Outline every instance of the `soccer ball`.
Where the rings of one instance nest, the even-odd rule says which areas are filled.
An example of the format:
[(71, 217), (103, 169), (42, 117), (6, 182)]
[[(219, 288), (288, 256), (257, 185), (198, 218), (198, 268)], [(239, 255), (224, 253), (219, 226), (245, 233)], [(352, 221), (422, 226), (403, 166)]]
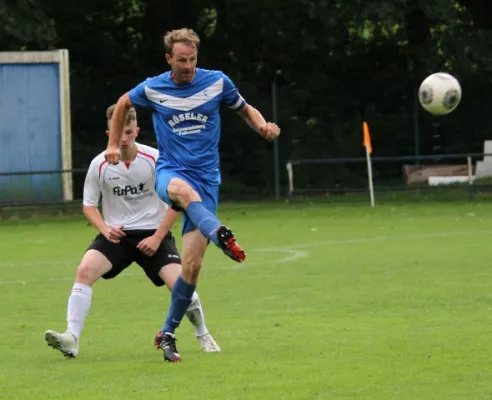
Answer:
[(426, 78), (422, 83), (419, 89), (419, 100), (421, 105), (425, 110), (434, 115), (443, 115), (448, 114), (456, 108), (460, 102), (462, 93), (460, 84), (456, 78), (449, 74), (445, 73), (434, 73)]

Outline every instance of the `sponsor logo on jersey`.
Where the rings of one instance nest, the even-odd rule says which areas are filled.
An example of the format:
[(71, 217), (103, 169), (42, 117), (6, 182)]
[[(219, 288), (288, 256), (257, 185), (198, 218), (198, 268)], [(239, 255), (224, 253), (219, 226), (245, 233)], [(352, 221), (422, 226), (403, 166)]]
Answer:
[[(208, 116), (198, 113), (191, 112), (187, 112), (171, 116), (173, 117), (168, 121), (168, 123), (174, 132), (181, 136), (199, 133), (201, 132), (201, 130), (206, 128), (206, 123), (208, 119)], [(201, 123), (199, 124), (183, 127), (178, 127), (179, 124), (185, 121), (196, 121)]]
[(146, 188), (146, 182), (144, 183), (140, 182), (137, 186), (127, 185), (123, 187), (118, 187), (120, 186), (113, 187), (113, 193), (115, 196), (124, 197), (124, 200), (140, 200), (147, 197), (152, 197), (153, 194), (150, 188)]

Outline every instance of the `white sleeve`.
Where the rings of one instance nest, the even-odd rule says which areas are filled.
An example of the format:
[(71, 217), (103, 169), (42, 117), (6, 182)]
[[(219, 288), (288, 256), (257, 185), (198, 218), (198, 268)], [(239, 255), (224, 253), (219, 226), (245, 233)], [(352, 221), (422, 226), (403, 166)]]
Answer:
[[(159, 150), (153, 147), (147, 146), (147, 149), (146, 149), (150, 155), (151, 155), (155, 158), (156, 162), (159, 156)], [(164, 200), (159, 199), (161, 203), (163, 203), (165, 207), (166, 210), (170, 209), (169, 208), (168, 204), (163, 201)]]
[(87, 173), (84, 185), (83, 198), (83, 205), (97, 207), (99, 203), (102, 191), (101, 186), (99, 175), (99, 168), (101, 163), (94, 159), (91, 163)]
[[(158, 149), (157, 149), (153, 147), (148, 147), (148, 150), (149, 152), (155, 159), (157, 161), (159, 154)], [(164, 205), (167, 211), (169, 208), (169, 207), (167, 203), (166, 203), (161, 199), (159, 199)]]
[(148, 147), (149, 152), (155, 159), (157, 161), (159, 154), (158, 149), (152, 147)]

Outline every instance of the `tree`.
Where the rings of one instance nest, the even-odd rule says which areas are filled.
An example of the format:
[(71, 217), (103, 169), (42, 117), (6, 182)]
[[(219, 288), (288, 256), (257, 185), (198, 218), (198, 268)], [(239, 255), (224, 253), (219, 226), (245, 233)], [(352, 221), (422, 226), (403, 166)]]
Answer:
[(5, 0), (5, 7), (0, 7), (0, 48), (11, 51), (30, 50), (43, 50), (53, 48), (57, 35), (54, 21), (46, 13), (44, 9), (44, 4), (39, 0)]

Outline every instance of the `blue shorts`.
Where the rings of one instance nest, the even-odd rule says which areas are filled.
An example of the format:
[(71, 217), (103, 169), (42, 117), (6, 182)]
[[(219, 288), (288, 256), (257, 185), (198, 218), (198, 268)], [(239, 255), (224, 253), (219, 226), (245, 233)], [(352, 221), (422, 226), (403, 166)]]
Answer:
[(195, 229), (196, 227), (185, 212), (176, 205), (169, 197), (167, 189), (169, 183), (172, 178), (180, 178), (189, 184), (199, 195), (202, 200), (203, 204), (206, 209), (214, 214), (216, 214), (218, 204), (219, 192), (219, 186), (207, 184), (190, 178), (179, 172), (166, 170), (161, 170), (156, 173), (156, 191), (161, 200), (162, 200), (174, 209), (177, 210), (183, 211), (182, 228), (182, 235), (183, 235)]

